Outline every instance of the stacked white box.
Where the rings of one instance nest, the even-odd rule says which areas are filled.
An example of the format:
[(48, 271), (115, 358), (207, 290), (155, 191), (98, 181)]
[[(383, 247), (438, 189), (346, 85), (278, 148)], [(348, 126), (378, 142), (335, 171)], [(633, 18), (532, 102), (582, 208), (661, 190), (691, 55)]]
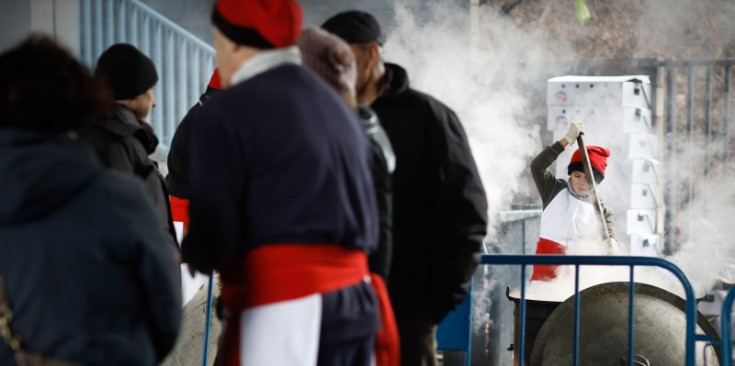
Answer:
[[(549, 79), (547, 83), (547, 103), (548, 107), (547, 128), (556, 142), (565, 136), (570, 122), (581, 121), (585, 123), (586, 130), (585, 141), (587, 145), (599, 145), (611, 150), (605, 179), (600, 188), (601, 196), (606, 204), (616, 215), (616, 236), (628, 235), (631, 253), (646, 255), (656, 255), (656, 246), (660, 241), (657, 232), (657, 210), (663, 204), (659, 201), (658, 140), (653, 127), (650, 106), (651, 90), (649, 76), (565, 76)], [(557, 160), (556, 177), (567, 179), (567, 165), (575, 149), (567, 149)]]

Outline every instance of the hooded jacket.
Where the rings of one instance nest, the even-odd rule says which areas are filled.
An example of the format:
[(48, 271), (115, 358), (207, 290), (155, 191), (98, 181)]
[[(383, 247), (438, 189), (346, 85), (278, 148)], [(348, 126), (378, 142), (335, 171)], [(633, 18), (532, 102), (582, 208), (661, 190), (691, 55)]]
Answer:
[(428, 310), (433, 320), (437, 323), (463, 299), (468, 290), (471, 277), (478, 263), (482, 241), (486, 233), (487, 217), (487, 204), (484, 190), (462, 125), (454, 112), (435, 98), (410, 88), (407, 72), (396, 64), (385, 64), (388, 81), (385, 91), (371, 106), (377, 114), (389, 138), (396, 157), (396, 168), (393, 179), (393, 260), (389, 285), (392, 301), (397, 312), (423, 308)]
[[(158, 221), (139, 180), (103, 169), (88, 146), (65, 137), (40, 135), (34, 132), (3, 128), (0, 132), (0, 275), (5, 281), (7, 294), (14, 316), (10, 329), (22, 337), (23, 347), (28, 351), (85, 365), (153, 365), (162, 360), (172, 347), (179, 329), (181, 316), (180, 273), (173, 247), (161, 244), (168, 236)], [(14, 365), (13, 354), (7, 344), (0, 338), (0, 365)]]
[(133, 174), (142, 180), (160, 222), (164, 224), (171, 236), (171, 245), (178, 247), (169, 204), (168, 192), (165, 181), (158, 171), (157, 165), (147, 156), (154, 152), (158, 144), (158, 140), (149, 124), (139, 122), (131, 110), (120, 104), (115, 104), (112, 115), (80, 133), (84, 139), (92, 145), (104, 166), (116, 170)]

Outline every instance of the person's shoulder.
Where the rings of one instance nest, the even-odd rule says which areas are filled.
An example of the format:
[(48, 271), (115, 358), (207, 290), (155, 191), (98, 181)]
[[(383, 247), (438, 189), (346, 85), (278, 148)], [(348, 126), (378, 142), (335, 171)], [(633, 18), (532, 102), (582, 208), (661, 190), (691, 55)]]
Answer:
[(95, 179), (89, 187), (89, 193), (101, 202), (105, 202), (105, 205), (109, 205), (122, 208), (126, 207), (131, 208), (138, 208), (142, 207), (146, 204), (147, 194), (142, 182), (132, 175), (111, 170), (105, 170)]

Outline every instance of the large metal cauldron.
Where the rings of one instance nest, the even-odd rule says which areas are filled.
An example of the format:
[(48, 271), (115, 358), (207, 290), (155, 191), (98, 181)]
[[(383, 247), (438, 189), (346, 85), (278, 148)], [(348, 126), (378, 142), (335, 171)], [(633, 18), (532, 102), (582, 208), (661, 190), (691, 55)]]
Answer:
[[(580, 292), (580, 310), (579, 349), (580, 365), (612, 366), (627, 365), (628, 343), (628, 302), (629, 284), (625, 282), (612, 282), (594, 286)], [(649, 366), (664, 365), (671, 366), (684, 364), (685, 347), (685, 303), (683, 299), (657, 287), (637, 283), (635, 290), (634, 313), (634, 365)], [(530, 361), (530, 366), (567, 366), (573, 363), (573, 351), (574, 297), (572, 296), (559, 305), (544, 323), (534, 341)], [(717, 350), (698, 342), (696, 365), (719, 365)], [(705, 333), (719, 339), (713, 327), (702, 315), (698, 314), (696, 331), (701, 334)]]
[[(524, 364), (528, 365), (535, 340), (539, 331), (545, 322), (557, 307), (561, 305), (563, 301), (540, 300), (526, 297), (526, 323), (525, 327)], [(520, 338), (520, 291), (510, 292), (510, 288), (506, 287), (506, 297), (515, 303), (514, 312), (514, 333), (512, 346), (514, 365), (518, 365), (519, 356)]]

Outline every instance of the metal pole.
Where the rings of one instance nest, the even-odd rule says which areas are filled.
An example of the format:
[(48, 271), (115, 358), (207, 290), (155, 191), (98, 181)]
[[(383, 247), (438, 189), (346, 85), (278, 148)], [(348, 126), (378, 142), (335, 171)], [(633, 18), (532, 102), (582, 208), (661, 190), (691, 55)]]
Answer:
[(206, 314), (204, 334), (204, 340), (202, 356), (202, 366), (207, 366), (208, 353), (210, 332), (211, 314), (213, 291), (213, 286), (214, 270), (210, 274), (208, 284), (208, 292), (206, 308)]
[(731, 105), (731, 65), (727, 65), (725, 69), (725, 79), (726, 115), (724, 129), (724, 168), (725, 176), (729, 177), (730, 148), (730, 125), (732, 116)]
[(628, 365), (633, 366), (634, 344), (634, 291), (634, 265), (630, 265), (629, 297), (629, 312), (628, 335)]
[[(687, 123), (686, 123), (687, 139), (687, 192), (685, 200), (687, 207), (691, 201), (692, 193), (693, 158), (692, 133), (692, 127), (693, 81), (693, 66), (687, 66)], [(691, 210), (687, 210), (687, 241), (691, 241)]]
[(676, 153), (675, 149), (676, 131), (676, 107), (675, 103), (676, 93), (676, 71), (674, 66), (668, 64), (667, 69), (667, 79), (666, 84), (667, 88), (666, 107), (666, 123), (665, 123), (667, 162), (666, 163), (666, 179), (664, 197), (665, 207), (664, 230), (664, 254), (668, 255), (673, 252), (675, 209), (676, 204), (675, 181), (675, 171)]
[(705, 90), (706, 94), (705, 103), (705, 117), (706, 151), (704, 172), (704, 176), (708, 177), (711, 164), (711, 152), (710, 148), (711, 138), (711, 108), (712, 90), (711, 83), (712, 71), (712, 67), (707, 67), (706, 76), (706, 81)]
[(574, 294), (575, 298), (574, 323), (574, 331), (573, 354), (573, 366), (579, 366), (579, 338), (580, 316), (580, 310), (579, 277), (580, 266), (575, 264), (575, 290)]

